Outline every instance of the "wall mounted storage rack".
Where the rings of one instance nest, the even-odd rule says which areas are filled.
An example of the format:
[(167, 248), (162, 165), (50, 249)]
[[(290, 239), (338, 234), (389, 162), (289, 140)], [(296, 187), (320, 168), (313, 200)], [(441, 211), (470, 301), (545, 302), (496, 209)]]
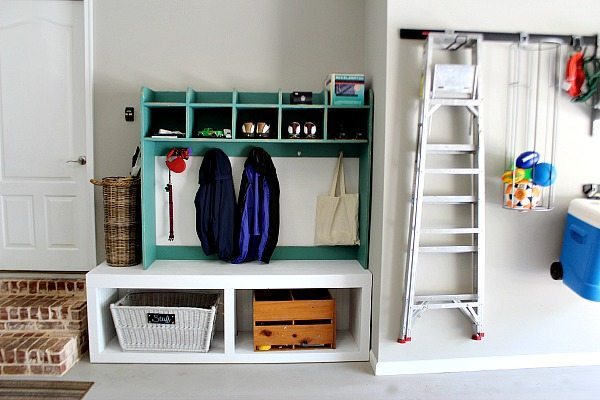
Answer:
[[(592, 50), (591, 54), (596, 58), (598, 53), (598, 35), (576, 35), (554, 34), (548, 33), (542, 34), (536, 33), (512, 32), (466, 31), (461, 30), (457, 31), (433, 29), (400, 29), (399, 34), (401, 39), (411, 39), (422, 40), (426, 39), (429, 33), (443, 32), (461, 34), (478, 34), (482, 35), (485, 41), (502, 41), (520, 43), (528, 43), (553, 42), (571, 46), (576, 48), (583, 46), (591, 46)], [(589, 103), (590, 107), (590, 135), (593, 135), (600, 127), (600, 85)]]
[[(157, 91), (144, 87), (141, 92), (141, 136), (143, 160), (142, 173), (142, 238), (144, 268), (149, 268), (155, 260), (192, 260), (213, 259), (204, 255), (200, 246), (161, 246), (156, 243), (155, 157), (165, 155), (172, 147), (191, 147), (193, 155), (202, 156), (207, 149), (219, 148), (231, 157), (246, 157), (251, 147), (261, 146), (273, 157), (336, 157), (343, 151), (345, 158), (359, 158), (359, 183), (360, 205), (359, 214), (360, 246), (277, 246), (272, 260), (358, 260), (363, 267), (367, 269), (369, 221), (371, 190), (371, 161), (372, 145), (373, 93), (369, 90), (365, 95), (365, 105), (332, 105), (328, 103), (326, 92), (312, 93), (312, 104), (292, 104), (292, 92), (244, 92), (235, 90), (230, 92), (211, 92), (197, 91), (191, 88), (181, 91)], [(315, 138), (289, 138), (287, 126), (296, 121), (304, 123), (310, 120), (316, 127)], [(245, 122), (266, 122), (270, 127), (270, 134), (266, 137), (249, 138), (244, 133), (242, 127)], [(181, 133), (179, 137), (157, 137), (160, 129)], [(229, 138), (223, 137), (227, 129), (232, 133)]]

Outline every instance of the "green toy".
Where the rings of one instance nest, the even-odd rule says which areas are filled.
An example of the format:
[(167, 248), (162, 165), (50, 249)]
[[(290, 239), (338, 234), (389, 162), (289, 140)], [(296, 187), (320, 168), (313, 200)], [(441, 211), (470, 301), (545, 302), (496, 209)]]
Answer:
[(205, 128), (197, 132), (199, 137), (218, 138), (224, 138), (225, 134), (223, 130), (215, 130), (211, 128)]

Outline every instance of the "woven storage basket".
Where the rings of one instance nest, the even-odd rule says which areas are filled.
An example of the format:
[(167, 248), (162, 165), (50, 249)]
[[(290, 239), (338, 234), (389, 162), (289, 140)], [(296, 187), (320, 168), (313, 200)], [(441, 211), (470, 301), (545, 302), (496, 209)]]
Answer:
[(141, 292), (128, 294), (116, 303), (110, 306), (120, 345), (123, 350), (208, 352), (214, 333), (214, 327), (219, 299), (219, 295), (214, 293), (196, 292)]
[(114, 266), (131, 266), (139, 263), (141, 256), (140, 213), (139, 209), (140, 179), (131, 177), (106, 177), (101, 180), (92, 179), (91, 183), (103, 188), (105, 245), (107, 264)]

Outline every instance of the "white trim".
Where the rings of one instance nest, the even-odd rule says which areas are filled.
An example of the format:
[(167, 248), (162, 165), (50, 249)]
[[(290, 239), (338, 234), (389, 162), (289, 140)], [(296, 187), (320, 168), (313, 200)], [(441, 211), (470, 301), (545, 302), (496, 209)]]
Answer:
[[(94, 154), (94, 125), (93, 116), (94, 112), (93, 103), (94, 78), (93, 59), (93, 0), (84, 0), (84, 19), (85, 41), (85, 131), (86, 141), (86, 151), (87, 163), (86, 168), (88, 180), (94, 178), (94, 165), (95, 161)], [(89, 252), (87, 262), (87, 269), (90, 270), (96, 265), (96, 240), (95, 217), (94, 186), (90, 184), (86, 194), (86, 202), (89, 206), (88, 217), (90, 230), (88, 238), (90, 242)]]
[(378, 363), (377, 358), (374, 353), (372, 349), (371, 349), (369, 353), (369, 361), (374, 374), (376, 374), (377, 368)]
[(371, 365), (374, 366), (375, 375), (393, 375), (439, 373), (476, 371), (536, 368), (600, 365), (600, 352), (578, 353), (568, 353), (525, 355), (482, 357), (405, 361), (394, 361), (378, 362), (371, 351)]

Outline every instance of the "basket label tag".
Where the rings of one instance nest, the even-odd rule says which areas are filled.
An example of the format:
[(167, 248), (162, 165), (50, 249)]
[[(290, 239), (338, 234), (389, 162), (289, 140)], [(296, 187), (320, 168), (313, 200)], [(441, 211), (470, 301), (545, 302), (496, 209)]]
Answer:
[(147, 313), (148, 323), (151, 324), (175, 324), (175, 314), (150, 313)]

